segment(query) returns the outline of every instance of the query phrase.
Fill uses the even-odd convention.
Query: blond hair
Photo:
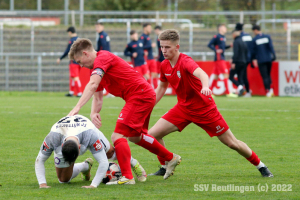
[[[74,60],[74,56],[80,56],[82,55],[82,51],[84,50],[88,50],[89,51],[93,50],[93,46],[91,41],[88,39],[82,38],[78,38],[72,45],[71,47],[68,55],[70,60]]]
[[[160,33],[159,38],[159,40],[168,40],[170,41],[179,43],[180,37],[179,32],[177,30],[173,29],[167,29]]]

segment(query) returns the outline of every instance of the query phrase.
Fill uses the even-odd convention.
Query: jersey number
[[[67,120],[71,117],[66,117],[57,122],[57,124],[64,123],[70,123],[70,120]],[[81,117],[76,117],[74,120],[74,122],[86,122],[86,120]]]

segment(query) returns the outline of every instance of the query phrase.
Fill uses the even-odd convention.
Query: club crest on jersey
[[[43,151],[48,151],[46,150],[50,148],[49,147],[45,141],[43,143]]]
[[[181,74],[180,71],[177,71],[177,75],[180,79],[181,78]]]
[[[101,150],[102,146],[102,145],[99,139],[93,144],[93,145],[96,151]]]

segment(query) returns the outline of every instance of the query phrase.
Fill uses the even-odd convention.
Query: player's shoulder
[[[97,58],[100,57],[98,58],[109,56],[109,57],[113,57],[116,56],[112,53],[106,50],[100,50],[98,53]]]
[[[182,53],[180,53],[180,57],[179,58],[181,62],[188,62],[193,61],[194,63],[194,61],[191,57],[186,54]]]
[[[169,62],[170,61],[166,59],[161,62],[161,66],[164,66],[168,64]]]

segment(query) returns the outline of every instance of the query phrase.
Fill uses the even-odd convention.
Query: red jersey
[[[179,105],[187,109],[192,110],[199,108],[215,106],[214,100],[210,95],[208,96],[201,94],[202,86],[200,79],[194,76],[193,73],[199,66],[192,58],[184,54],[180,53],[178,60],[176,64],[173,68],[168,60],[164,60],[161,64],[161,74],[160,79],[163,83],[168,81],[176,92]]]
[[[122,98],[126,101],[129,98],[135,95],[145,95],[149,94],[149,95],[154,93],[153,89],[147,81],[137,72],[125,61],[119,57],[107,51],[102,50],[97,52],[97,56],[94,62],[93,68],[91,71],[92,75],[93,72],[97,73],[97,69],[102,69],[105,73],[98,87],[97,91],[101,91],[104,87],[109,93]]]

